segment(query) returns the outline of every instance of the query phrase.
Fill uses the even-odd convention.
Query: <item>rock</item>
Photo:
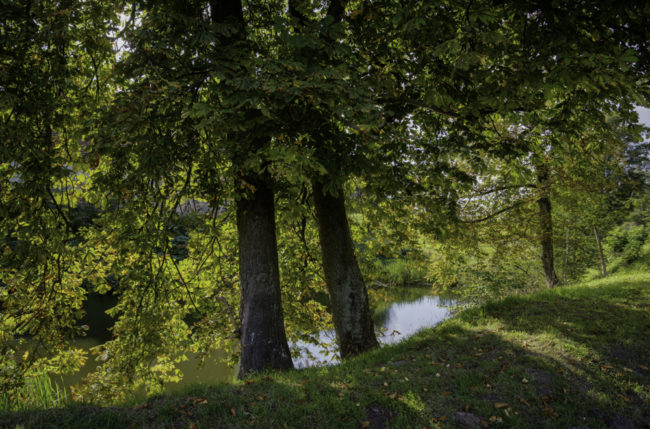
[[[609,429],[634,429],[636,425],[635,425],[633,421],[627,417],[619,414],[615,414],[605,419]]]
[[[383,429],[387,422],[393,419],[397,414],[392,410],[377,406],[366,407],[366,415],[372,429]]]
[[[474,414],[467,412],[456,412],[453,417],[453,420],[462,427],[470,429],[481,429],[481,419]]]

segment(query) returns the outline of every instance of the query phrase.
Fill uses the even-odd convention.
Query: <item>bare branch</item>
[[[527,200],[521,200],[511,205],[490,214],[482,218],[470,220],[461,220],[461,222],[466,223],[478,223],[486,221],[505,212],[518,207],[528,202]]]

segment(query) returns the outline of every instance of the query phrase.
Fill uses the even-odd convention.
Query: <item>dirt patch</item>
[[[529,372],[535,387],[537,391],[540,396],[548,396],[554,394],[554,383],[553,378],[551,374],[543,370],[532,368]]]
[[[608,354],[618,361],[629,366],[634,367],[636,363],[640,361],[640,357],[636,351],[631,350],[627,347],[620,343],[616,343],[608,350]]]
[[[396,412],[392,410],[384,408],[380,406],[370,406],[366,408],[366,415],[370,423],[370,427],[374,429],[383,429],[388,421],[392,420],[396,416]]]

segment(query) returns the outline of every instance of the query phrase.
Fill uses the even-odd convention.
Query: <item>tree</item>
[[[72,0],[59,2],[17,2],[3,3],[0,21],[0,121],[0,235],[2,250],[0,257],[0,307],[3,311],[0,327],[0,389],[10,389],[22,383],[24,376],[42,371],[60,372],[80,367],[85,359],[80,349],[64,347],[70,337],[84,331],[79,325],[85,293],[80,274],[83,263],[93,259],[74,239],[77,232],[71,220],[74,207],[79,200],[84,178],[77,172],[82,161],[80,139],[82,118],[93,116],[93,106],[103,103],[104,97],[100,89],[107,78],[106,62],[112,57],[112,44],[101,35],[113,30],[110,24],[116,13],[112,4],[101,2],[82,2]]]

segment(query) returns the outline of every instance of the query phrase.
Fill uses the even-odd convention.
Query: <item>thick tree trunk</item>
[[[601,267],[601,273],[602,277],[606,277],[607,275],[606,267],[603,250],[600,236],[599,231],[596,225],[594,223],[593,228],[594,232],[599,252]]]
[[[339,189],[336,197],[324,192],[322,185],[315,182],[313,186],[314,201],[318,223],[324,273],[330,297],[333,317],[341,358],[352,356],[377,346],[378,342],[375,335],[373,322],[370,313],[366,288],[355,255],[349,226],[345,209],[345,200],[343,190]]]
[[[284,328],[279,277],[273,191],[263,179],[248,176],[244,180],[256,189],[248,199],[240,199],[237,203],[237,222],[239,241],[239,263],[241,290],[241,305],[240,309],[241,327],[241,356],[239,376],[243,376],[250,372],[257,372],[266,369],[284,369],[293,368]]]
[[[547,285],[550,287],[554,287],[558,285],[559,281],[555,271],[554,264],[553,230],[551,206],[551,202],[546,189],[547,174],[544,168],[538,168],[538,185],[541,192],[541,197],[537,200],[539,209],[540,223],[540,239],[542,251],[541,256],[542,263]]]
[[[258,175],[244,173],[240,180],[254,189],[250,194],[241,196],[237,203],[237,222],[239,245],[239,263],[241,294],[240,314],[241,324],[241,355],[239,376],[243,377],[250,372],[257,372],[266,369],[284,369],[293,368],[285,332],[280,290],[275,223],[274,197],[269,178]],[[237,31],[228,34],[216,34],[224,46],[231,45],[246,38],[242,4],[240,0],[213,0],[209,2],[213,22],[220,24],[229,22],[238,25]],[[268,137],[261,133],[256,134],[254,129],[236,136],[241,143],[240,152],[233,155],[233,165],[241,167],[242,163],[239,158],[257,150],[268,143]],[[248,108],[244,116],[251,119],[262,114],[258,111]],[[242,54],[253,54],[243,48]],[[248,73],[243,67],[240,73]]]

